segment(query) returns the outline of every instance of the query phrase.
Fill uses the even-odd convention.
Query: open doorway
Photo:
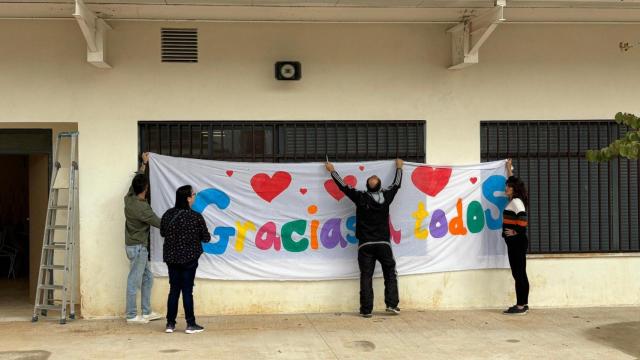
[[[7,245],[0,246],[0,322],[21,320],[30,321],[34,304],[42,250],[42,244],[47,212],[47,206],[52,166],[54,136],[63,131],[78,131],[78,123],[0,123],[0,166],[3,171],[0,177],[0,234],[6,233]],[[65,166],[71,149],[65,144],[59,148],[60,162]],[[79,288],[76,297],[79,303]]]
[[[29,320],[32,313],[40,260],[51,170],[53,133],[53,128],[19,128],[14,124],[0,124],[0,166],[4,172],[0,179],[0,321]],[[25,124],[26,126],[38,126],[34,124]]]
[[[30,246],[29,241],[30,222],[29,207],[29,155],[0,155],[0,165],[5,175],[0,178],[0,289],[0,303],[8,305],[8,314],[22,315],[24,309],[29,307]]]

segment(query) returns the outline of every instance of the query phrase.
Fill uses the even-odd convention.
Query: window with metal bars
[[[631,252],[640,251],[639,230],[640,215],[638,209],[640,186],[638,175],[640,160],[617,159],[607,163],[592,163],[585,160],[585,150],[602,148],[625,134],[628,128],[611,121],[499,121],[501,122],[481,122],[481,157],[483,162],[513,157],[515,172],[525,183],[529,192],[529,236],[531,253]]]
[[[148,151],[164,155],[217,160],[257,162],[302,162],[325,161],[327,155],[331,161],[361,161],[399,158],[413,162],[425,162],[425,121],[229,121],[201,121],[191,122],[141,121],[139,125],[139,144],[141,152]]]

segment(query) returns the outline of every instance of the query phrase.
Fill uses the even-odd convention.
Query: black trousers
[[[196,272],[198,265],[198,260],[183,264],[167,264],[169,275],[170,289],[167,302],[167,325],[175,325],[177,316],[180,294],[182,292],[183,304],[187,326],[194,325],[195,323],[193,292],[194,281]]]
[[[526,271],[526,255],[528,247],[528,240],[525,238],[520,238],[508,239],[506,242],[508,250],[508,257],[512,274],[515,281],[515,289],[517,300],[517,305],[528,305],[529,283]]]
[[[396,264],[390,244],[371,244],[360,247],[358,253],[358,261],[360,272],[360,312],[364,314],[371,313],[373,309],[374,295],[372,282],[376,261],[379,261],[382,267],[385,289],[385,304],[389,307],[398,307],[399,299],[397,281]]]

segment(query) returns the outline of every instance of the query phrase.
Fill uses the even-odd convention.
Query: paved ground
[[[4,278],[1,274],[0,276],[0,322],[13,321],[18,321],[27,319],[31,316],[33,309],[33,302],[29,301],[29,284],[27,279],[20,279],[16,280]]]
[[[172,334],[163,333],[164,324],[162,320],[145,325],[127,325],[123,320],[77,321],[61,326],[52,321],[0,323],[0,359],[161,359],[165,358],[256,359],[561,359],[632,359],[640,357],[640,308],[592,308],[563,310],[532,310],[529,315],[521,317],[507,317],[494,310],[460,311],[405,311],[399,316],[376,315],[371,319],[364,319],[350,313],[255,316],[227,316],[199,318],[199,322],[207,328],[204,333],[189,335],[179,332]],[[178,329],[183,331],[184,323],[178,323]]]

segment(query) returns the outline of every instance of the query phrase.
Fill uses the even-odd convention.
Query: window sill
[[[527,254],[527,259],[549,259],[572,258],[600,258],[623,257],[640,257],[640,252],[626,252],[624,253],[570,253],[564,254],[560,253],[556,254]]]

